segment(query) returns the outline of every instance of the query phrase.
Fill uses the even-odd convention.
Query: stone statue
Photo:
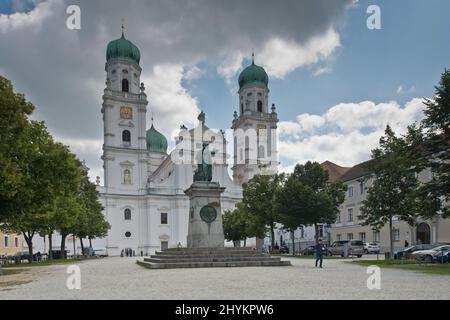
[[[210,182],[212,179],[212,167],[211,154],[214,154],[214,152],[211,153],[209,150],[209,144],[207,143],[203,143],[202,151],[198,155],[202,157],[198,161],[197,169],[194,174],[194,182]]]

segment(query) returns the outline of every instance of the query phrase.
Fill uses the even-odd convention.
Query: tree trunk
[[[389,228],[390,244],[390,249],[389,258],[391,259],[393,257],[394,247],[393,241],[393,237],[392,224],[393,226],[392,219],[392,215],[389,219]]]
[[[270,227],[271,231],[271,252],[273,252],[275,245],[275,239],[274,228],[273,223]]]
[[[81,247],[82,255],[84,255],[84,246],[82,237],[78,238],[80,239],[80,243]]]
[[[92,240],[89,236],[89,245],[92,250]]]
[[[33,234],[29,235],[31,234],[28,232],[28,236],[26,232],[23,232],[24,238],[28,246],[28,257],[29,263],[32,263],[33,261],[33,245],[32,240]]]
[[[295,232],[293,231],[291,231],[292,245],[292,255],[295,255],[295,239],[294,235],[295,237]]]
[[[52,244],[52,233],[54,232],[50,232],[48,236],[49,243],[48,254],[48,259],[51,260],[53,259]]]
[[[61,259],[66,259],[67,257],[66,258],[65,247],[65,243],[67,235],[63,232],[61,232]]]

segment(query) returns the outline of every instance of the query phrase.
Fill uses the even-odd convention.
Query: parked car
[[[380,252],[380,248],[379,244],[374,242],[370,243],[366,242],[365,244],[364,242],[364,253],[373,253],[378,254]]]
[[[360,240],[344,240],[342,241],[335,241],[328,249],[328,253],[330,256],[335,255],[340,255],[344,258],[344,252],[345,246],[347,243],[348,247],[348,255],[351,256],[357,256],[358,258],[362,257],[362,256],[364,252],[364,243]]]
[[[94,249],[94,256],[101,257],[106,257],[108,256],[107,251],[104,247],[103,249]]]
[[[289,247],[284,245],[280,247],[279,252],[280,253],[284,254],[289,253]]]
[[[432,262],[433,262],[435,257],[438,256],[444,255],[450,251],[450,245],[443,245],[427,250],[422,250],[416,251],[412,253],[413,258],[419,261]]]
[[[421,250],[426,250],[434,248],[440,245],[438,244],[425,244],[423,245],[415,245],[407,247],[398,251],[394,252],[394,259],[413,259],[412,254],[414,252]]]
[[[310,246],[305,248],[301,251],[302,255],[313,255],[315,254],[315,250],[314,246]]]
[[[447,253],[443,252],[439,255],[434,256],[434,261],[440,263],[450,263],[450,251],[445,252]]]

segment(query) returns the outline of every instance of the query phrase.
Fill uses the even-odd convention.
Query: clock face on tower
[[[132,108],[130,107],[126,107],[124,106],[120,108],[120,118],[123,119],[132,119],[133,115],[132,112]]]

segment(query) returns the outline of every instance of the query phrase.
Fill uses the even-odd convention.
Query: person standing
[[[319,263],[320,268],[322,268],[323,260],[324,249],[321,238],[319,240],[315,247],[315,252],[316,256],[315,267],[319,266],[318,265],[319,260],[320,261],[320,265]]]
[[[409,247],[409,244],[407,240],[405,240],[404,246],[405,248]]]

